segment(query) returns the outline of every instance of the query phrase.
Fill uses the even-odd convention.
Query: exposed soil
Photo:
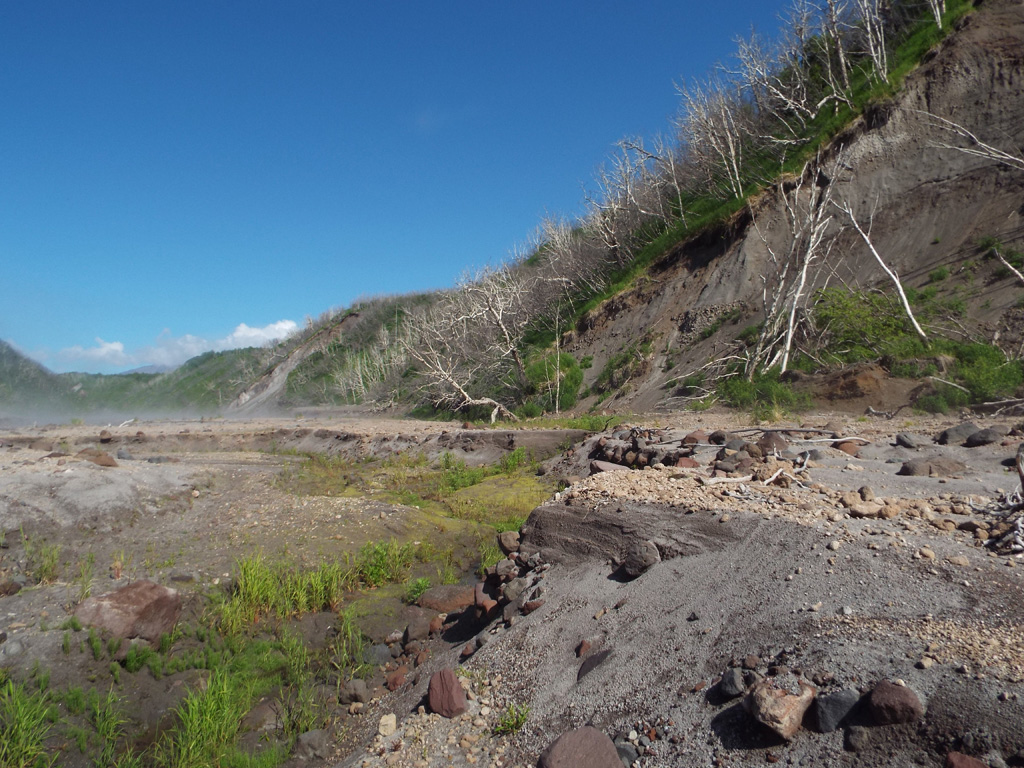
[[[889,764],[890,754],[923,765],[941,765],[949,749],[1024,761],[1024,614],[1018,558],[985,550],[969,523],[993,524],[985,505],[1016,485],[1016,475],[1002,464],[1017,449],[1015,437],[980,448],[935,445],[929,439],[957,419],[913,416],[891,419],[823,413],[804,416],[803,422],[869,441],[855,458],[833,449],[816,433],[794,433],[787,438],[795,448],[822,450],[799,484],[762,486],[755,481],[702,485],[717,446],[697,450],[698,468],[611,472],[589,476],[581,432],[462,429],[455,425],[379,420],[137,423],[112,429],[110,442],[100,442],[97,427],[42,427],[0,435],[0,519],[8,547],[0,551],[0,581],[9,582],[28,570],[22,539],[61,545],[61,574],[54,585],[32,585],[0,600],[0,663],[22,678],[37,665],[51,672],[51,687],[109,685],[109,662],[76,647],[63,654],[61,625],[82,594],[77,564],[91,551],[96,559],[93,595],[140,577],[173,586],[187,596],[183,623],[196,620],[204,591],[223,588],[237,560],[259,549],[309,565],[350,553],[368,540],[437,538],[455,543],[468,570],[477,541],[463,521],[356,495],[312,496],[288,492],[283,481],[302,459],[290,449],[343,453],[351,459],[419,452],[433,459],[445,451],[488,464],[519,444],[556,454],[544,470],[576,481],[536,510],[524,530],[525,547],[555,564],[543,575],[544,605],[509,625],[450,619],[444,634],[430,642],[430,657],[393,693],[377,687],[376,698],[357,716],[337,707],[328,756],[301,761],[305,765],[532,765],[545,745],[567,729],[590,722],[611,735],[662,729],[637,765],[750,764],[781,759],[804,765]],[[806,729],[786,743],[761,728],[734,702],[715,696],[713,683],[733,659],[756,655],[763,669],[778,664],[824,681],[822,692],[849,686],[866,690],[882,678],[905,680],[927,703],[926,717],[915,726],[871,727],[857,752],[843,750],[844,731],[821,735]],[[196,670],[156,679],[144,670],[121,674],[117,692],[130,703],[133,733],[152,740],[186,692],[204,679]],[[461,663],[477,699],[464,719],[451,721],[418,711],[432,671]],[[758,431],[743,415],[713,412],[641,418],[636,426],[662,429],[667,441],[693,428]],[[378,642],[405,625],[418,609],[403,607],[394,590],[363,612],[365,628]],[[901,511],[891,519],[856,519],[842,506],[841,494],[865,486]],[[613,578],[626,551],[638,541],[656,541],[663,559],[634,581]],[[955,458],[965,467],[950,477],[897,476],[902,462],[919,456]],[[525,727],[513,735],[491,735],[508,703],[530,707]],[[308,642],[322,644],[334,621],[333,614],[315,614],[299,624]],[[74,456],[87,446],[132,456],[105,468]],[[574,650],[584,638],[605,655],[583,679]],[[898,430],[924,435],[926,447],[916,451],[893,445]],[[378,719],[391,711],[398,716],[398,731],[387,738],[376,735]],[[477,635],[490,641],[462,662],[460,649]],[[88,764],[72,745],[65,745],[61,765]],[[110,572],[121,551],[131,554],[119,581]],[[44,457],[64,447],[67,457]]]

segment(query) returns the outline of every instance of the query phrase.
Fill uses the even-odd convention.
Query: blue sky
[[[621,137],[666,132],[677,103],[673,82],[700,76],[732,54],[736,35],[777,32],[781,1],[668,2],[378,2],[54,2],[0,3],[0,336],[53,370],[118,371],[152,363],[178,363],[205,350],[259,343],[333,307],[348,306],[356,297],[447,287],[466,269],[505,259],[547,213],[573,217],[582,210],[582,187]]]

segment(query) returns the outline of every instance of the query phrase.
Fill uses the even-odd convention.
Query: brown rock
[[[803,681],[800,682],[800,694],[793,694],[777,687],[769,680],[763,680],[755,684],[744,699],[744,706],[753,717],[783,738],[788,740],[792,738],[801,726],[802,719],[817,693],[817,689]]]
[[[158,642],[162,634],[171,632],[180,614],[181,608],[181,598],[178,592],[144,579],[102,596],[84,599],[75,612],[76,618],[85,625],[108,631],[115,637],[125,639],[142,638],[152,643]]]
[[[909,687],[896,685],[883,679],[874,689],[869,698],[869,708],[876,721],[880,724],[912,723],[920,719],[924,713],[923,705],[917,695]]]
[[[591,649],[592,645],[587,639],[583,639],[577,646],[575,651],[577,658],[582,658]]]
[[[520,534],[516,531],[505,531],[497,535],[497,543],[502,552],[507,555],[518,551],[520,547]]]
[[[451,669],[446,668],[437,672],[431,677],[428,688],[428,701],[431,711],[448,718],[453,718],[467,711],[467,706],[465,692],[461,686],[455,674]]]
[[[708,434],[703,430],[696,430],[689,433],[681,440],[681,446],[690,446],[708,442]]]
[[[855,457],[857,456],[862,445],[858,442],[846,440],[841,440],[831,444],[832,448],[839,450],[851,456]]]
[[[523,615],[527,615],[543,606],[545,603],[545,599],[539,599],[537,600],[528,601],[522,605],[522,610]]]
[[[611,739],[604,733],[591,726],[584,727],[564,733],[548,746],[541,755],[538,762],[538,768],[579,768],[584,765],[588,768],[622,768],[623,764]]]
[[[405,684],[407,675],[409,670],[406,665],[402,665],[397,669],[386,676],[386,686],[389,691],[394,691]]]
[[[989,768],[985,763],[975,758],[959,752],[950,752],[947,756],[945,762],[945,768]]]
[[[789,449],[789,444],[778,432],[767,432],[757,441],[756,446],[760,449],[762,456],[770,456],[774,453],[783,453]]]
[[[680,468],[690,468],[692,469],[700,467],[700,463],[691,457],[682,456],[684,457],[678,457],[675,462],[675,467]]]
[[[99,442],[104,444],[112,442],[113,436],[109,430],[103,429],[99,434]]]
[[[596,474],[602,472],[627,471],[633,471],[628,467],[620,464],[598,460],[592,460],[590,466],[590,470],[591,474]]]
[[[440,615],[437,615],[431,620],[429,628],[430,630],[430,634],[433,635],[439,634],[443,628],[443,621]]]
[[[476,648],[475,644],[471,642],[466,644],[460,652],[460,656],[464,659],[469,657],[475,652]]]
[[[440,613],[456,613],[473,604],[475,596],[474,587],[453,584],[451,585],[439,585],[431,587],[422,594],[417,602],[422,607]],[[483,591],[482,584],[480,584],[481,597],[483,597]]]
[[[117,467],[119,466],[113,457],[103,451],[96,449],[85,449],[76,454],[76,457],[104,467]]]

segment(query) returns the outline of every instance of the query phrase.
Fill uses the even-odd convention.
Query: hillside
[[[472,418],[528,416],[556,410],[634,412],[702,407],[718,402],[743,407],[760,400],[782,407],[810,400],[855,410],[915,405],[940,410],[1012,395],[1024,380],[1019,353],[1024,337],[1023,281],[1012,273],[1024,260],[1016,248],[1024,235],[1019,210],[1024,164],[1001,163],[977,149],[987,145],[1015,155],[1024,141],[1024,103],[1020,83],[1023,26],[1019,4],[989,1],[975,8],[961,0],[949,3],[941,32],[921,5],[904,1],[886,20],[891,68],[880,73],[864,47],[867,21],[845,18],[847,33],[793,38],[770,58],[771,77],[707,81],[684,88],[675,144],[650,148],[626,139],[599,175],[585,215],[576,221],[545,220],[530,248],[507,264],[481,270],[447,291],[368,299],[342,312],[332,311],[274,348],[203,355],[172,374],[108,377],[54,376],[18,362],[0,396],[15,411],[47,400],[63,416],[176,412],[238,414],[341,405],[406,412],[415,408]],[[731,129],[742,142],[743,162],[732,166],[699,147]],[[891,282],[871,247],[907,291],[928,343],[916,338]],[[846,89],[820,72],[821,58],[850,67]],[[715,98],[727,123],[702,122]],[[754,37],[736,52],[741,65],[759,49]],[[801,103],[779,97],[778,90],[800,86]],[[782,373],[785,381],[757,390],[756,380]],[[867,373],[840,373],[846,366],[872,364]]]

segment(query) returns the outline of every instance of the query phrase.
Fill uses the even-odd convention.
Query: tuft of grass
[[[242,719],[254,701],[254,682],[239,675],[231,675],[224,669],[214,669],[205,689],[190,692],[177,710],[178,727],[167,733],[157,746],[155,763],[158,768],[206,768],[217,765],[222,765],[231,752],[240,728]]]
[[[410,604],[414,604],[431,586],[430,578],[422,577],[409,582],[405,594],[405,601]]]
[[[528,707],[516,705],[515,703],[509,703],[500,716],[498,722],[494,725],[493,730],[494,735],[498,736],[512,734],[516,733],[524,726],[530,711]]]
[[[32,691],[8,679],[0,688],[0,766],[7,768],[31,768],[53,765],[58,757],[46,755],[45,740],[53,726],[50,710],[50,700],[47,693]]]
[[[414,556],[414,547],[410,544],[399,545],[396,540],[392,539],[387,542],[369,542],[361,547],[357,554],[355,569],[360,581],[371,588],[382,586],[389,583],[405,581]]]

